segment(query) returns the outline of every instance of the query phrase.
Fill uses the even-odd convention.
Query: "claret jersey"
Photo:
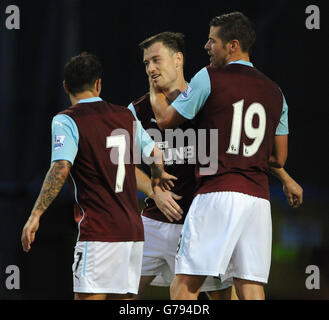
[[[184,213],[181,220],[170,222],[165,216],[157,207],[155,203],[152,199],[146,199],[146,206],[143,211],[143,215],[152,219],[168,223],[183,224],[186,215],[193,199],[195,188],[195,181],[196,147],[197,142],[195,128],[191,121],[186,122],[179,128],[173,130],[169,129],[161,131],[157,125],[154,113],[153,113],[149,98],[149,94],[147,94],[131,103],[128,107],[137,117],[141,122],[143,127],[154,140],[159,149],[163,152],[165,171],[179,178],[175,182],[175,187],[171,191],[183,197],[182,199],[177,201]],[[149,175],[148,167],[144,164],[141,169]]]
[[[191,81],[186,92],[181,94],[171,105],[184,117],[188,119],[195,119],[198,129],[206,131],[206,136],[204,152],[199,153],[196,171],[196,175],[198,186],[197,194],[221,191],[235,191],[266,199],[270,199],[269,188],[269,181],[267,173],[268,165],[268,160],[272,152],[275,135],[288,135],[288,121],[287,114],[288,108],[284,97],[279,87],[272,81],[259,71],[249,62],[238,61],[221,68],[207,67],[200,70]]]
[[[133,124],[143,130],[140,124],[129,110],[123,107],[111,104],[96,97],[79,101],[79,103],[61,112],[52,121],[52,161],[61,160],[70,161],[73,165],[71,169],[69,181],[70,187],[75,199],[74,216],[79,229],[78,241],[100,241],[107,242],[144,241],[143,225],[138,208],[137,192],[135,172],[135,167],[133,160],[136,149],[140,148],[145,156],[150,156],[155,144],[147,134],[137,135]]]

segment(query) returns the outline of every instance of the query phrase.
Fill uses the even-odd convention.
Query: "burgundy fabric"
[[[134,134],[133,127],[134,117],[130,111],[123,107],[102,101],[90,103],[79,103],[60,113],[70,116],[76,123],[79,133],[79,141],[78,152],[71,173],[74,182],[70,179],[70,185],[73,195],[77,190],[77,202],[74,209],[76,223],[80,222],[80,241],[104,241],[108,242],[135,241],[140,241],[144,240],[143,224],[139,213],[135,172],[135,166],[131,162],[125,164],[125,177],[123,187],[123,192],[115,193],[117,166],[110,159],[111,149],[106,147],[107,137],[111,136],[112,131],[118,128],[125,129],[128,134],[125,136],[128,155],[133,159]],[[112,152],[117,152],[118,148],[113,148]],[[83,210],[85,215],[83,219]]]
[[[272,152],[275,133],[282,113],[283,101],[282,93],[276,84],[255,68],[239,64],[230,64],[223,68],[207,67],[211,85],[211,92],[205,104],[196,117],[198,129],[206,129],[209,135],[209,129],[218,128],[218,155],[215,160],[218,165],[218,169],[216,173],[210,176],[199,175],[202,165],[198,164],[196,170],[196,174],[198,186],[197,194],[221,191],[236,191],[263,198],[269,199],[269,181],[266,171],[268,167],[268,160]],[[250,145],[254,141],[246,136],[244,125],[245,114],[250,105],[257,102],[264,107],[266,114],[266,128],[263,140],[256,154],[246,158],[243,154],[243,144]],[[239,154],[227,154],[230,142],[233,114],[233,105],[243,99],[243,109],[241,134]],[[252,124],[256,129],[259,124],[258,114],[252,117]],[[207,151],[203,156],[209,156],[209,136],[207,136]]]
[[[183,224],[186,215],[193,199],[195,188],[195,163],[188,163],[188,159],[184,158],[181,164],[174,161],[170,164],[165,162],[165,171],[179,178],[176,182],[174,180],[175,186],[172,190],[175,194],[182,196],[182,200],[178,200],[176,201],[184,211],[183,218],[179,221],[174,220],[172,223],[179,224]],[[145,130],[154,129],[160,130],[155,121],[155,116],[152,110],[149,98],[149,94],[147,94],[132,103],[136,111],[137,117],[141,122]],[[149,218],[160,221],[171,223],[157,207],[152,199],[147,199],[145,208],[143,211],[143,215]],[[178,145],[176,139],[174,139],[172,144],[168,144],[168,148],[163,149],[165,159],[169,160],[173,154],[176,154],[175,148],[181,149],[188,146],[188,140],[184,139],[183,145]],[[194,127],[192,123],[189,120],[180,127],[183,131]],[[161,142],[154,139],[156,143],[165,142],[165,131],[161,131]],[[147,166],[143,165],[142,168],[146,173],[149,173]],[[196,146],[193,144],[194,150],[196,153]],[[151,131],[147,132],[151,135]]]

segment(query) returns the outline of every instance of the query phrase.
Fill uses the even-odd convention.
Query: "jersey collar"
[[[252,63],[247,61],[241,60],[237,60],[239,61],[232,61],[227,64],[240,64],[245,65],[250,67],[254,67]]]
[[[93,97],[91,98],[83,99],[77,102],[80,103],[89,103],[101,101],[103,100],[99,97]]]

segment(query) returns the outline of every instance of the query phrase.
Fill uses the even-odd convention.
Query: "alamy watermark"
[[[8,265],[6,268],[5,273],[9,276],[7,276],[5,281],[5,285],[8,290],[14,290],[12,289],[19,290],[20,288],[20,270],[18,266],[16,265]]]
[[[16,265],[8,265],[6,268],[5,272],[7,276],[5,280],[5,287],[9,290],[14,290],[12,289],[18,290],[21,288],[20,285],[20,270],[18,266]],[[320,288],[320,270],[318,266],[314,265],[308,265],[305,270],[305,272],[307,275],[305,282],[305,287],[309,290],[319,290]]]
[[[309,274],[306,279],[305,284],[305,285],[308,290],[312,290],[316,289],[316,290],[320,289],[320,270],[318,266],[314,265],[308,265],[306,268],[305,273],[308,274]]]
[[[6,29],[11,30],[19,30],[20,28],[20,10],[18,6],[16,5],[10,5],[6,7],[5,12],[6,16],[5,25]]]
[[[20,10],[18,6],[16,5],[10,5],[5,8],[5,13],[7,16],[5,22],[5,27],[9,30],[16,30],[20,29]],[[319,6],[315,5],[308,5],[305,10],[305,13],[308,15],[305,21],[305,25],[307,29],[311,30],[316,29],[320,29],[320,10]]]
[[[145,141],[153,142],[149,138],[155,141],[155,145],[162,151],[164,164],[166,165],[179,164],[199,164],[199,175],[211,175],[216,173],[218,169],[219,129],[199,129],[195,130],[190,128],[184,131],[180,128],[174,129],[165,129],[164,134],[158,129],[154,128],[143,130],[139,123],[134,120],[134,136],[138,138],[134,142],[132,155],[128,152],[130,149],[130,134],[127,130],[120,128],[113,130],[110,136],[106,137],[106,147],[109,149],[111,162],[124,169],[122,165],[131,163],[136,164],[144,163],[149,164],[158,162],[162,159],[157,159],[153,156],[147,157],[144,152],[141,152],[143,144],[143,150],[148,150],[147,144],[145,147]]]
[[[308,15],[305,21],[305,25],[307,29],[311,30],[316,29],[320,29],[320,8],[316,5],[310,5],[306,7],[305,12]]]

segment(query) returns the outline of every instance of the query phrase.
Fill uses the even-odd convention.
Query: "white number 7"
[[[243,157],[250,157],[254,155],[258,150],[264,138],[266,126],[266,113],[264,107],[259,103],[255,102],[250,105],[247,110],[245,114],[244,123],[244,130],[247,137],[254,140],[252,144],[248,145],[243,144]],[[244,101],[243,99],[233,104],[233,116],[231,132],[230,143],[226,153],[233,154],[239,154],[241,136],[242,122],[242,118]],[[259,125],[257,129],[252,126],[252,121],[255,114],[257,114],[259,119]]]
[[[116,193],[122,192],[123,191],[123,187],[125,176],[125,168],[124,159],[126,148],[126,143],[125,136],[123,135],[119,135],[115,136],[108,136],[106,139],[106,148],[118,147],[118,165],[116,177],[115,192]]]

